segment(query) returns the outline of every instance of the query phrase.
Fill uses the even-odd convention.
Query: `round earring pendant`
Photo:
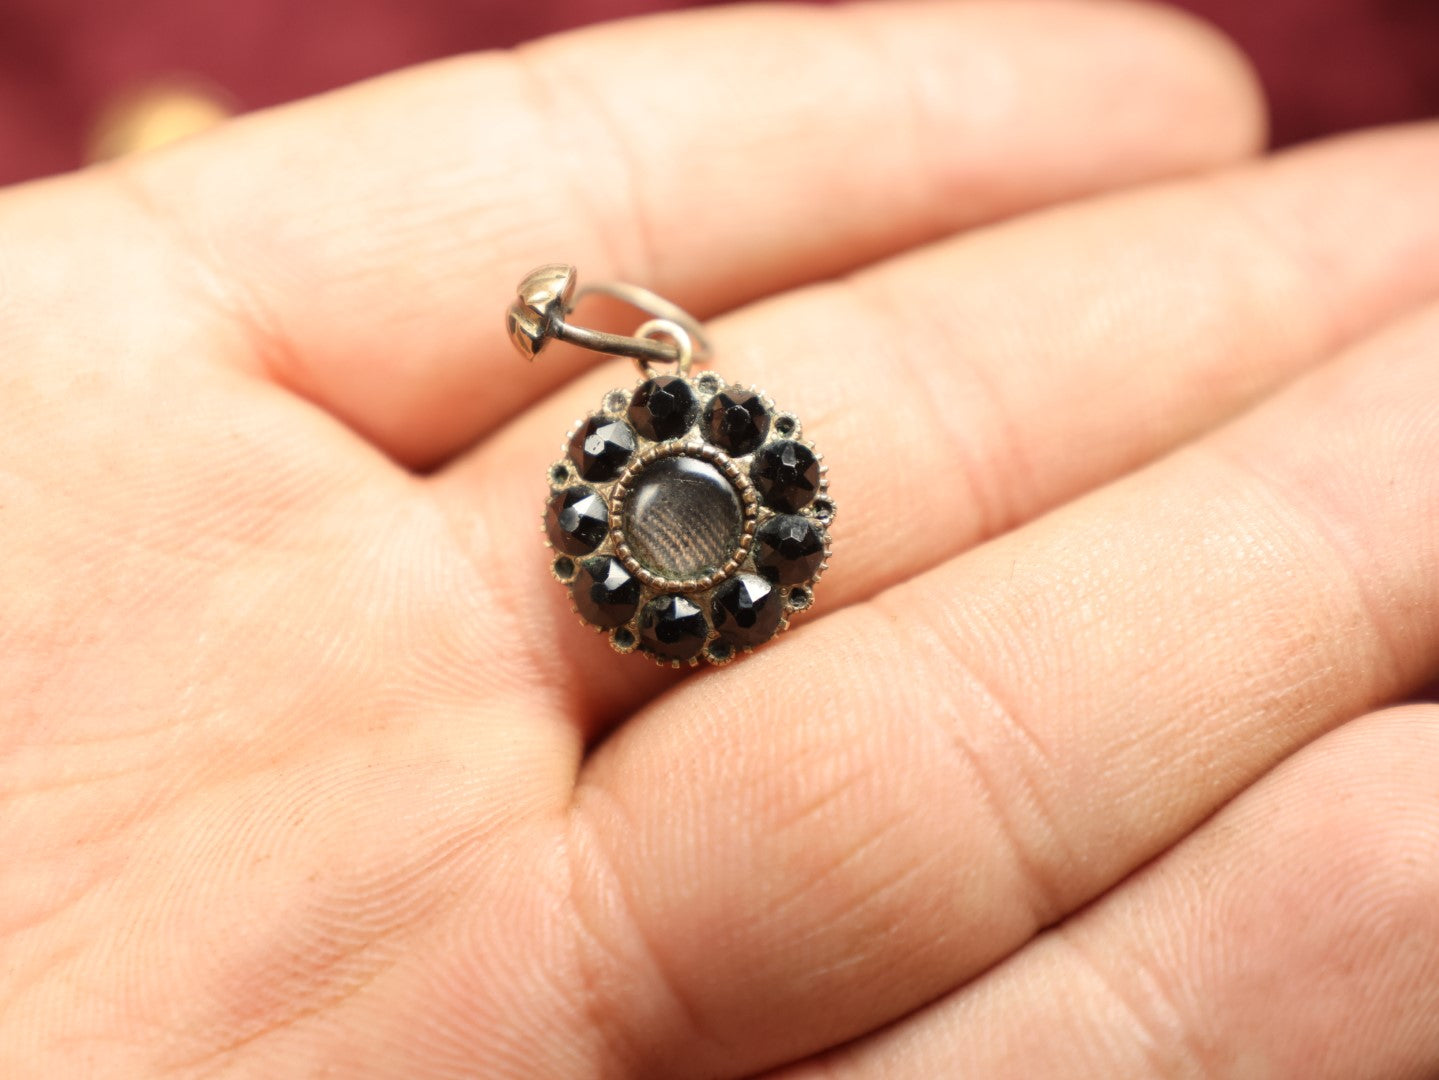
[[[624,654],[637,649],[662,664],[726,663],[785,629],[793,615],[808,608],[831,551],[829,529],[835,515],[820,454],[803,437],[798,417],[779,411],[760,391],[727,384],[715,372],[654,375],[632,389],[607,392],[599,409],[581,421],[568,437],[564,458],[551,466],[544,524],[555,577],[569,589],[575,611]]]

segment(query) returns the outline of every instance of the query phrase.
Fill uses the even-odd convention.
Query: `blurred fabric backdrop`
[[[695,4],[667,0],[0,0],[0,184],[39,176],[205,126],[228,112],[249,110],[314,93],[394,68],[458,52],[501,46],[584,23]],[[1207,17],[1232,35],[1257,63],[1273,104],[1275,142],[1284,144],[1339,130],[1439,114],[1439,0],[1184,0],[1180,5]]]

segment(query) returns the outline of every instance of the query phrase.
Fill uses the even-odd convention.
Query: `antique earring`
[[[564,457],[549,468],[544,526],[555,578],[569,589],[575,611],[623,654],[637,649],[662,664],[725,663],[767,641],[812,603],[814,586],[827,566],[835,508],[820,455],[803,437],[799,420],[753,388],[728,384],[713,370],[691,375],[692,365],[707,361],[711,347],[699,322],[678,307],[639,286],[605,283],[577,289],[575,267],[549,264],[526,275],[507,314],[507,328],[519,352],[531,359],[553,339],[636,361],[641,378],[635,387],[606,392],[598,409],[580,421],[566,439]],[[567,322],[578,303],[592,293],[621,300],[650,316],[630,337],[605,333]]]

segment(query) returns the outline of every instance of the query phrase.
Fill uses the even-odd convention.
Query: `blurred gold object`
[[[92,129],[87,143],[86,157],[89,162],[99,162],[158,147],[216,126],[232,115],[235,110],[219,90],[190,81],[170,79],[134,89],[120,95],[103,109]]]

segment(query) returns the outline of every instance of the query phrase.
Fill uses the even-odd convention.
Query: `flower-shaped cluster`
[[[761,392],[726,384],[714,372],[692,376],[666,375],[645,379],[633,391],[613,390],[606,395],[601,410],[584,419],[568,438],[565,458],[552,466],[544,529],[554,553],[553,572],[569,589],[576,612],[623,652],[639,649],[661,663],[724,663],[766,641],[785,628],[794,613],[809,607],[830,553],[829,528],[835,513],[820,455],[801,436],[798,418],[778,411]]]

